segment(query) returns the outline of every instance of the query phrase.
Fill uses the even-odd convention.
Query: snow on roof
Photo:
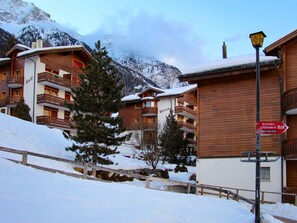
[[[81,45],[72,45],[70,46],[64,46],[48,47],[36,48],[24,51],[25,52],[20,52],[18,55],[18,57],[20,57],[28,55],[35,53],[47,51],[58,50],[68,50],[80,48],[85,49],[90,55],[91,57],[91,54]]]
[[[183,94],[189,91],[193,90],[197,88],[197,86],[195,83],[194,85],[190,85],[182,87],[169,89],[166,89],[164,93],[162,93],[158,94],[157,98],[161,97],[170,96]]]
[[[25,45],[21,44],[16,44],[6,53],[6,57],[7,56],[11,53],[16,49],[23,51],[31,49],[31,48]]]
[[[140,99],[142,100],[154,100],[155,98],[151,96],[147,97],[144,97]]]
[[[134,95],[129,95],[122,98],[121,100],[122,102],[131,101],[140,100],[140,96],[139,98],[138,94],[132,94]]]
[[[0,62],[5,61],[3,62],[7,61],[10,61],[12,59],[10,58],[0,58]]]
[[[199,67],[191,72],[183,75],[185,75],[212,71],[220,69],[225,69],[227,68],[240,66],[247,65],[255,65],[256,61],[255,55],[243,55],[245,56],[229,57],[231,58],[221,59],[208,64],[203,65]],[[278,58],[273,56],[270,56],[260,55],[260,63],[267,63],[278,60]]]
[[[165,91],[163,89],[152,86],[150,86],[148,87],[142,91],[137,94],[140,95],[149,90],[153,90],[163,92]]]

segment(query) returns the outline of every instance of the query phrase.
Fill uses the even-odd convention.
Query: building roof
[[[138,95],[138,93],[136,94],[126,96],[121,99],[122,102],[129,102],[136,101],[140,101],[141,99]]]
[[[197,87],[197,85],[195,84],[191,85],[190,85],[182,87],[175,88],[169,89],[164,90],[164,93],[161,93],[157,95],[158,98],[163,97],[174,96],[184,94],[190,91],[192,91],[196,89]]]
[[[164,90],[163,89],[151,86],[148,87],[137,94],[140,95],[150,90],[153,90],[159,92],[164,92]]]
[[[244,55],[246,56],[229,57],[231,58],[222,59],[199,67],[191,72],[184,74],[180,75],[179,78],[182,81],[188,81],[187,79],[191,77],[199,77],[205,79],[211,78],[211,74],[212,75],[216,74],[218,76],[214,76],[216,77],[220,76],[217,74],[224,74],[228,73],[239,74],[244,72],[234,72],[236,71],[240,71],[252,69],[256,66],[256,60],[255,55]],[[260,64],[263,68],[263,66],[273,65],[279,61],[278,57],[260,55]]]
[[[152,89],[157,89],[160,90],[156,97],[158,98],[163,97],[174,96],[181,95],[194,90],[198,87],[197,86],[195,83],[194,85],[190,85],[182,87],[175,88],[162,90],[162,89],[152,87],[154,88]],[[134,102],[144,100],[153,100],[156,98],[151,96],[150,96],[142,98],[139,96],[145,92],[150,89],[151,89],[153,88],[149,87],[142,91],[142,92],[126,96],[121,99],[122,102],[126,102],[126,103],[130,102]]]
[[[91,54],[84,46],[80,45],[74,45],[70,46],[62,46],[50,47],[32,48],[34,49],[30,48],[30,49],[23,52],[18,53],[18,58],[26,57],[31,56],[39,55],[45,53],[55,53],[66,52],[81,51],[85,54],[84,55],[90,59],[92,56]]]
[[[264,51],[266,55],[272,55],[276,56],[277,54],[277,52],[278,48],[285,44],[291,40],[296,38],[297,36],[297,29],[287,35],[278,40],[266,47]]]
[[[13,51],[17,50],[21,51],[30,50],[31,48],[25,45],[21,44],[15,44],[6,54],[6,56],[9,56]]]

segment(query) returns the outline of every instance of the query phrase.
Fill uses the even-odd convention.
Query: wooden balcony
[[[158,108],[156,107],[146,107],[142,108],[142,115],[145,116],[156,116],[158,113]]]
[[[9,96],[8,98],[7,96],[6,103],[7,107],[13,108],[16,107],[17,103],[21,102],[22,99],[23,101],[23,97],[21,96]]]
[[[72,87],[74,88],[78,86],[79,84],[80,83],[71,81],[71,76],[72,75],[68,75],[70,78],[62,77],[59,76],[48,72],[43,72],[38,74],[38,83],[40,83],[49,86],[59,89],[65,90],[66,91],[70,91]]]
[[[45,106],[56,108],[57,109],[68,110],[70,110],[66,107],[65,102],[69,103],[72,102],[63,98],[58,97],[46,94],[40,94],[38,95],[37,96],[37,104],[39,104]]]
[[[194,110],[185,106],[176,106],[175,109],[175,113],[181,115],[185,117],[190,118],[194,120],[198,119],[197,118],[197,111]]]
[[[5,107],[7,104],[7,100],[5,99],[0,99],[0,107]]]
[[[196,131],[196,125],[189,123],[181,121],[178,121],[178,125],[180,126],[182,131],[186,132],[193,133]]]
[[[8,75],[6,81],[8,89],[9,88],[19,88],[23,86],[24,84],[24,76],[14,75]]]
[[[293,159],[297,158],[297,138],[293,138],[295,139],[291,139],[283,141],[283,154],[286,160],[287,159]]]
[[[55,117],[43,116],[37,116],[37,124],[47,125],[49,126],[63,128],[69,129],[71,128],[70,121],[68,120],[60,119]]]
[[[157,129],[157,124],[155,123],[143,123],[142,127],[143,131],[156,131]]]
[[[297,113],[297,88],[286,91],[283,95],[282,100],[282,108],[284,112],[288,115],[296,115]]]

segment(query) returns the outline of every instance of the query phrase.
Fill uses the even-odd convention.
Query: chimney
[[[43,42],[41,38],[38,38],[37,43],[37,48],[42,48],[43,46]]]
[[[225,43],[226,42],[223,42],[222,51],[223,59],[226,59],[227,57],[227,47]]]
[[[36,42],[32,42],[31,44],[31,48],[34,49],[37,47]]]

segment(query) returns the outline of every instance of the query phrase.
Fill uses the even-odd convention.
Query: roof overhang
[[[266,55],[278,56],[278,48],[279,48],[283,45],[296,38],[297,36],[297,28],[296,30],[292,32],[278,40],[273,43],[265,48],[264,51]]]

